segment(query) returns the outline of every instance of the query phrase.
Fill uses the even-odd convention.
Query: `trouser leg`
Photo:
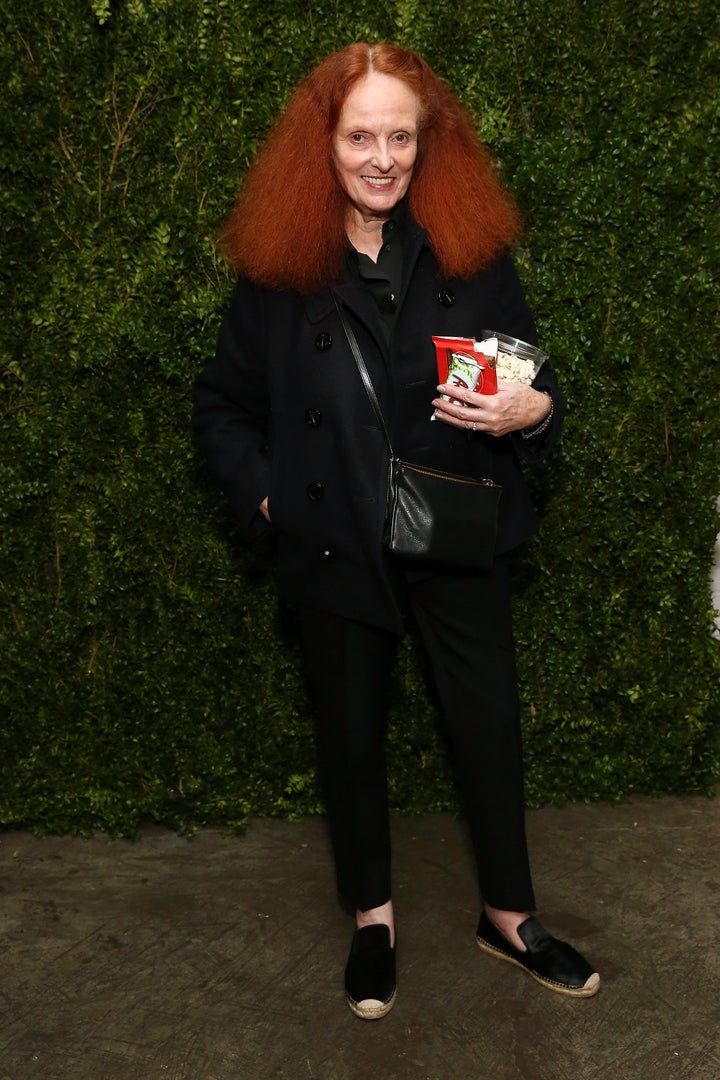
[[[507,568],[501,559],[491,575],[436,575],[412,585],[410,603],[431,662],[451,745],[458,786],[468,821],[476,858],[481,893],[486,902],[503,910],[533,910],[535,906],[525,835],[522,754],[519,707]]]
[[[384,743],[392,669],[397,649],[397,637],[380,629],[322,612],[304,609],[298,615],[305,670],[315,710],[319,766],[332,840],[339,893],[351,907],[365,910],[385,904],[391,897],[390,839]]]

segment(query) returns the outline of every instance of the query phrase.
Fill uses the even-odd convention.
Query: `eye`
[[[350,142],[357,145],[361,145],[365,140],[365,135],[360,132],[355,132],[350,135]]]

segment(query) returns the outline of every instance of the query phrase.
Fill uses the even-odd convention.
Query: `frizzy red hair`
[[[331,142],[344,102],[356,82],[374,71],[402,79],[421,103],[418,153],[408,196],[411,214],[426,231],[444,276],[468,278],[517,235],[520,223],[515,207],[499,181],[490,158],[477,137],[470,117],[455,95],[417,53],[388,44],[373,45],[355,43],[327,57],[300,83],[249,169],[240,195],[221,232],[221,246],[236,269],[257,283],[276,288],[291,288],[310,293],[335,284],[341,278],[347,243],[345,228],[349,199],[338,183],[332,161]]]

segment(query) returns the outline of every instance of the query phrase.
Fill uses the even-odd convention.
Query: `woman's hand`
[[[439,397],[433,401],[436,419],[456,427],[485,433],[498,437],[514,431],[539,426],[551,411],[552,401],[548,395],[529,386],[512,382],[499,381],[496,395],[484,395],[449,384],[441,384],[438,388],[438,393],[451,395],[454,400],[446,401]]]
[[[261,503],[258,508],[268,522],[271,523],[268,505],[268,497],[266,497]]]

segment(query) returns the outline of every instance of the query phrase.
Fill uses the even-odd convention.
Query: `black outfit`
[[[388,452],[328,292],[306,297],[239,282],[220,333],[217,354],[196,382],[194,421],[198,442],[250,535],[272,528],[279,534],[280,589],[299,609],[305,665],[318,714],[318,746],[341,894],[360,910],[378,906],[390,898],[390,854],[383,741],[390,674],[406,611],[412,612],[429,653],[453,749],[458,780],[474,844],[482,895],[493,907],[532,911],[534,905],[524,832],[519,712],[505,555],[535,531],[536,520],[518,458],[541,459],[557,438],[564,409],[553,370],[547,364],[534,384],[554,397],[553,421],[542,434],[525,441],[518,432],[498,439],[430,421],[438,379],[432,335],[478,336],[488,328],[536,342],[534,324],[509,256],[504,252],[469,281],[443,281],[423,231],[402,210],[385,228],[377,265],[352,252],[338,290],[355,330],[399,456],[468,475],[489,476],[503,485],[495,568],[491,574],[401,564],[383,552],[381,541]],[[267,495],[272,525],[256,509]]]

